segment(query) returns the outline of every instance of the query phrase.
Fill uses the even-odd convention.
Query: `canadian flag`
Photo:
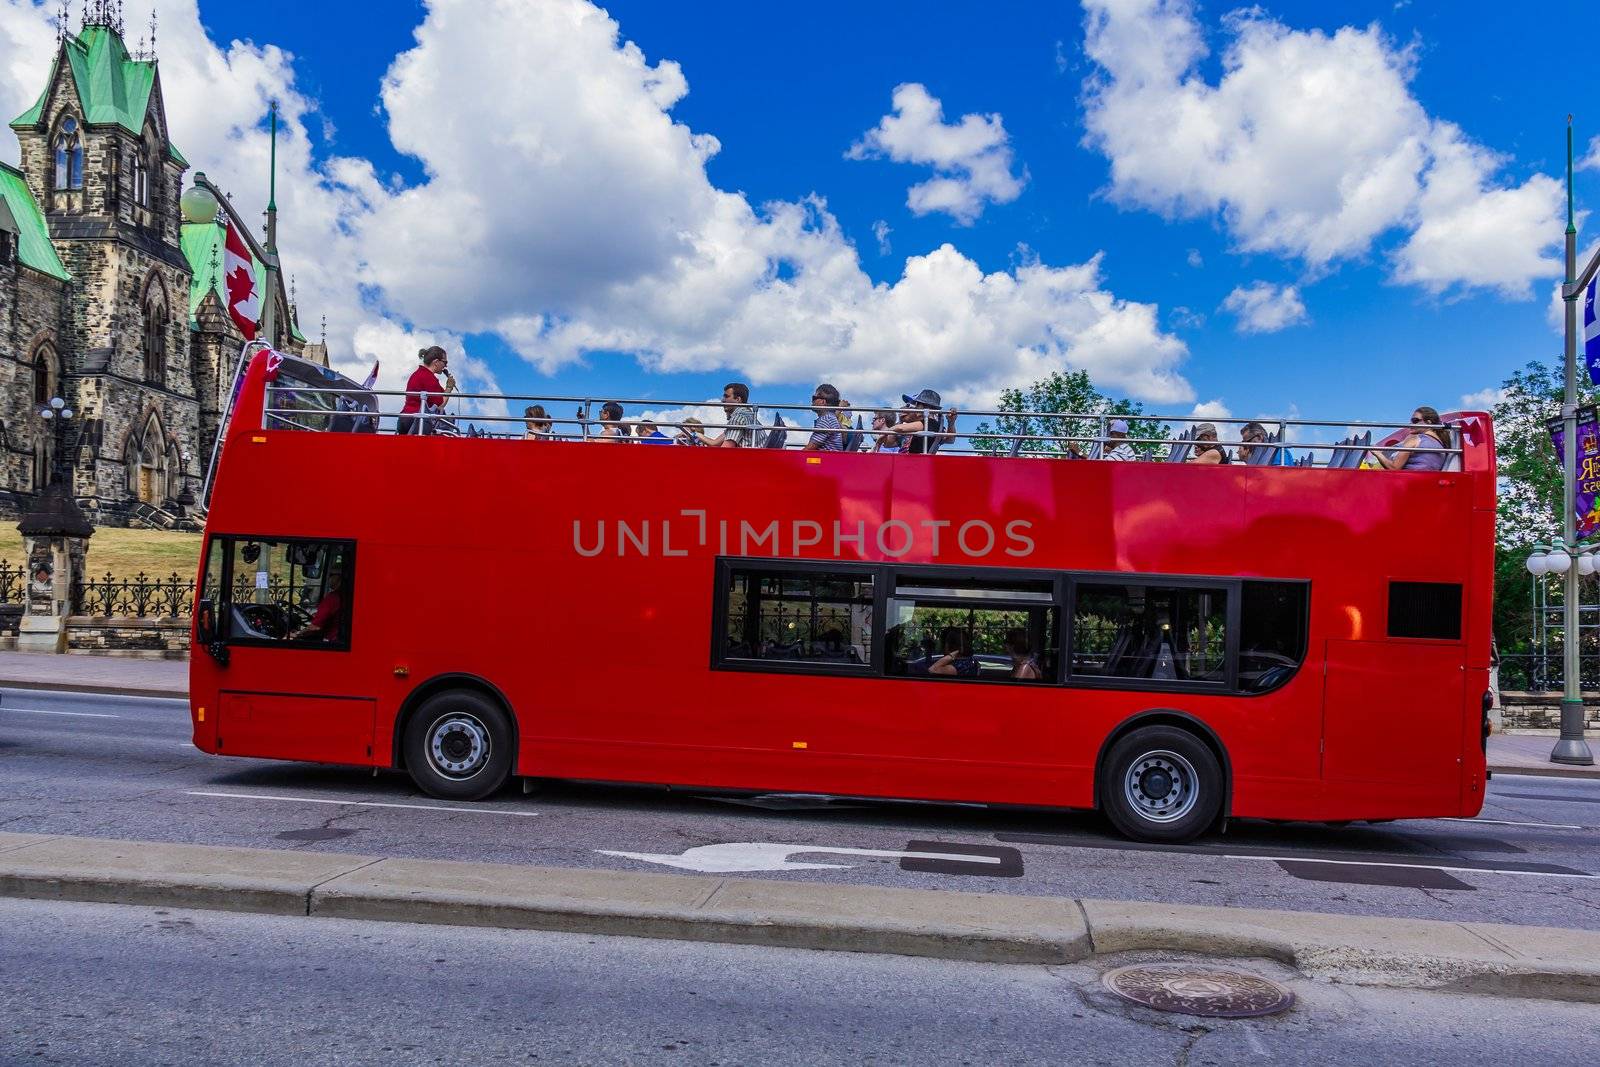
[[[247,340],[253,340],[257,334],[261,311],[261,299],[252,258],[247,246],[230,219],[227,224],[223,266],[228,310],[231,318]]]

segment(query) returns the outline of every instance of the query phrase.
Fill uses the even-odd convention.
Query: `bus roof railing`
[[[1140,460],[1160,460],[1159,452],[1197,444],[1191,429],[1202,424],[1242,428],[1254,422],[1269,432],[1264,442],[1221,436],[1205,445],[1272,451],[1268,465],[1287,465],[1275,459],[1279,449],[1328,457],[1316,465],[1357,466],[1369,451],[1393,453],[1436,452],[1459,462],[1461,413],[1454,413],[1443,422],[1454,443],[1443,448],[1384,444],[1378,430],[1389,436],[1408,432],[1412,427],[1393,423],[1316,419],[1103,412],[1040,412],[976,409],[957,411],[958,430],[926,429],[914,435],[937,441],[931,451],[992,457],[1071,458],[1078,445],[1103,450],[1125,442],[1140,452]],[[737,425],[708,416],[722,407],[721,400],[634,399],[594,395],[557,395],[449,392],[445,408],[413,412],[409,432],[467,438],[518,439],[531,419],[523,412],[466,411],[466,406],[545,406],[546,439],[573,441],[595,440],[607,422],[598,416],[605,403],[622,404],[625,416],[616,423],[630,432],[643,421],[663,430],[752,431],[759,437],[779,430],[797,438],[777,447],[800,449],[815,426],[777,416],[806,419],[825,411],[849,420],[837,432],[860,435],[859,450],[888,433],[869,426],[873,415],[916,410],[905,405],[860,407],[762,403],[747,405],[766,417],[755,426]],[[372,407],[383,397],[401,401],[416,394],[402,391],[310,385],[292,377],[271,382],[263,415],[265,427],[321,432],[357,430],[392,432],[401,414]],[[1110,436],[1109,426],[1115,419],[1144,425],[1182,424],[1190,428],[1177,436]],[[1012,432],[1022,420],[1072,423],[1061,434]],[[1341,429],[1346,436],[1338,441],[1294,440],[1291,430],[1324,430]],[[969,420],[989,421],[991,428],[982,431]],[[569,417],[551,411],[562,407],[575,409]],[[300,398],[323,398],[320,403],[302,404]],[[946,412],[922,409],[926,414],[944,416]],[[671,411],[672,417],[649,413]],[[281,404],[292,393],[294,403]]]

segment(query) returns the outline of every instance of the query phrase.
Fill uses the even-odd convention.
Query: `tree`
[[[1548,543],[1561,534],[1563,501],[1562,457],[1555,451],[1547,423],[1559,415],[1564,393],[1562,366],[1533,361],[1506,379],[1493,409],[1499,479],[1495,573],[1495,634],[1501,653],[1517,652],[1530,646],[1532,634],[1531,580],[1524,563],[1534,543]],[[1580,374],[1578,405],[1595,404],[1600,396]],[[1551,604],[1561,604],[1561,589],[1555,584],[1548,589]]]
[[[1019,455],[1063,455],[1068,452],[1067,439],[1078,438],[1078,448],[1087,451],[1089,441],[1104,435],[1102,423],[1115,416],[1128,419],[1130,438],[1168,440],[1171,428],[1155,419],[1141,418],[1143,406],[1127,399],[1113,400],[1095,389],[1086,371],[1055,372],[1025,388],[1003,390],[996,410],[1019,413],[999,416],[994,424],[982,422],[968,435],[975,450],[993,455],[1008,455],[1019,445],[1016,439],[992,435],[1001,434],[1025,435],[1042,439],[1021,441]],[[1163,445],[1133,445],[1144,458],[1157,458],[1157,453],[1165,454]],[[1039,418],[1038,414],[1068,414],[1079,417]]]

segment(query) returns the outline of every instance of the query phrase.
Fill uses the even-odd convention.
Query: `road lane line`
[[[0,706],[0,713],[16,713],[50,715],[72,717],[83,717],[113,719],[121,718],[123,716],[106,713],[89,713],[7,707]]]
[[[274,795],[242,794],[223,792],[185,791],[185,795],[204,797],[350,806],[451,812],[484,815],[502,815],[522,817],[535,817],[542,813],[513,811],[503,809],[456,807],[445,806],[320,798],[310,798]]]
[[[1588,829],[1589,827],[1573,824],[1555,824],[1476,818],[1454,817],[1438,817],[1436,821],[1456,821],[1475,824],[1541,828],[1576,829]]]

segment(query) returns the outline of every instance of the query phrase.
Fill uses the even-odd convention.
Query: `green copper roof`
[[[34,105],[11,123],[13,127],[37,127],[42,120],[45,98],[55,81],[57,67],[61,54],[67,57],[81,104],[85,123],[92,125],[117,125],[137,136],[142,135],[151,92],[156,78],[156,62],[132,59],[120,36],[107,26],[86,26],[79,34],[66,40],[58,54],[45,89]],[[175,147],[168,146],[173,160],[188,165]]]
[[[18,258],[23,265],[66,282],[71,277],[65,269],[54,248],[43,216],[33,198],[22,173],[0,162],[0,198],[18,227]]]
[[[192,279],[189,296],[189,323],[191,328],[195,328],[197,312],[208,292],[215,292],[225,310],[227,303],[227,295],[223,279],[223,265],[226,230],[220,216],[218,221],[206,223],[185,223],[181,229],[181,248],[191,268]],[[264,294],[266,286],[265,265],[252,256],[252,262],[257,279],[258,291]]]

